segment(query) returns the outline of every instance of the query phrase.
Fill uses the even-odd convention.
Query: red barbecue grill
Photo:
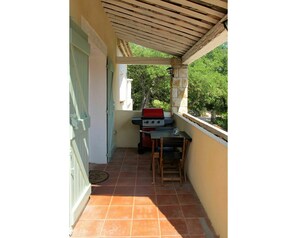
[[[132,123],[140,126],[140,141],[138,145],[138,153],[143,153],[145,149],[151,149],[152,145],[152,142],[150,138],[149,131],[156,130],[156,128],[159,128],[174,124],[173,123],[173,119],[170,117],[164,117],[164,112],[162,108],[144,108],[142,111],[142,116],[140,117],[133,117],[132,119]]]

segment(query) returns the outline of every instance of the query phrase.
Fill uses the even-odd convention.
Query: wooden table
[[[172,129],[166,129],[150,131],[150,135],[152,142],[152,167],[153,179],[152,184],[155,184],[155,160],[156,154],[154,154],[159,152],[155,152],[155,148],[158,143],[158,142],[162,137],[171,138],[185,138],[186,140],[186,146],[187,148],[190,141],[191,143],[192,139],[187,133],[183,131],[179,131],[178,133],[174,133],[174,129],[170,128]]]

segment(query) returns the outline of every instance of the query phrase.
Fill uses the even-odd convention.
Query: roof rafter
[[[226,30],[223,24],[223,23],[228,17],[228,15],[225,15],[225,17],[221,19],[221,21],[216,24],[213,28],[194,45],[193,44],[192,48],[187,51],[182,57],[182,62],[185,64],[187,64],[192,61],[193,57],[195,58],[195,54],[199,53],[200,50],[208,44],[219,35]]]

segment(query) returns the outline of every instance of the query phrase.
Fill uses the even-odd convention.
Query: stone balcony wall
[[[178,59],[172,59],[173,75],[172,79],[171,80],[171,112],[174,113],[187,113],[188,111],[188,66],[186,65],[182,65],[180,60]]]

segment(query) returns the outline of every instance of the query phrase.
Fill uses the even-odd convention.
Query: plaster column
[[[127,94],[126,103],[127,105],[126,110],[133,110],[133,101],[131,97],[132,87],[132,83],[133,79],[127,79],[127,91],[126,96]]]
[[[173,58],[171,62],[171,66],[173,67],[173,75],[171,81],[171,113],[187,113],[188,111],[188,65],[184,65],[182,64],[180,59]]]

